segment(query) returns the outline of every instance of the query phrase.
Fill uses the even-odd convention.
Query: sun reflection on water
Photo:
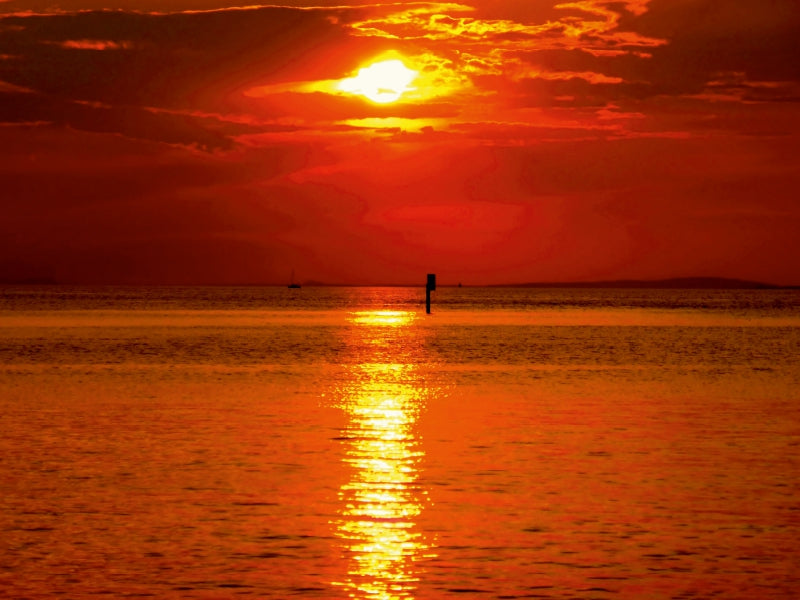
[[[345,445],[344,462],[350,467],[350,478],[339,490],[339,518],[333,522],[336,536],[342,541],[348,559],[347,578],[333,584],[347,589],[351,598],[388,600],[414,598],[421,567],[420,561],[433,556],[432,545],[416,528],[416,520],[428,501],[427,492],[418,481],[424,450],[416,431],[416,424],[428,390],[423,386],[413,347],[415,313],[403,311],[365,311],[351,314],[350,322],[354,325],[347,342],[362,360],[351,366],[347,385],[341,391],[341,406],[348,414],[348,422],[340,437]],[[361,349],[379,340],[381,348],[371,356],[364,356]]]
[[[391,326],[389,327],[407,326],[412,324],[416,318],[416,314],[410,311],[388,310],[381,310],[377,311],[360,311],[352,313],[351,318],[351,322],[360,325],[364,325],[372,327]],[[399,365],[387,365],[390,366],[401,366]]]

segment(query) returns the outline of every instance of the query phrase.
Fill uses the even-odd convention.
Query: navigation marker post
[[[426,313],[429,314],[431,313],[431,291],[434,291],[436,288],[436,274],[427,274],[426,293]]]

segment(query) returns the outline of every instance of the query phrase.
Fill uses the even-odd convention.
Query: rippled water
[[[800,297],[796,291],[534,290],[443,288],[434,293],[434,315],[424,315],[422,290],[402,288],[23,288],[0,289],[0,598],[88,598],[92,597],[433,599],[440,598],[788,598],[800,596],[800,518],[798,452],[800,448]]]

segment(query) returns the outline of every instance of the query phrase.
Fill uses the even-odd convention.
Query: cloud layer
[[[308,279],[348,282],[411,282],[432,268],[455,280],[478,283],[714,274],[797,284],[800,212],[796,200],[799,173],[800,15],[791,1],[654,0],[550,2],[369,3],[234,7],[208,0],[128,5],[91,0],[38,3],[0,2],[0,186],[0,280],[47,276],[70,281],[223,282],[280,282],[292,265]],[[415,90],[397,103],[377,105],[335,89],[334,83],[388,52],[420,71]]]

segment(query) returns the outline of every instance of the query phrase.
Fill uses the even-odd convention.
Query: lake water
[[[433,293],[433,315],[425,315],[421,288],[86,288],[60,287],[0,287],[0,598],[259,598],[402,599],[477,598],[786,599],[800,596],[800,291],[598,290],[442,288]]]

